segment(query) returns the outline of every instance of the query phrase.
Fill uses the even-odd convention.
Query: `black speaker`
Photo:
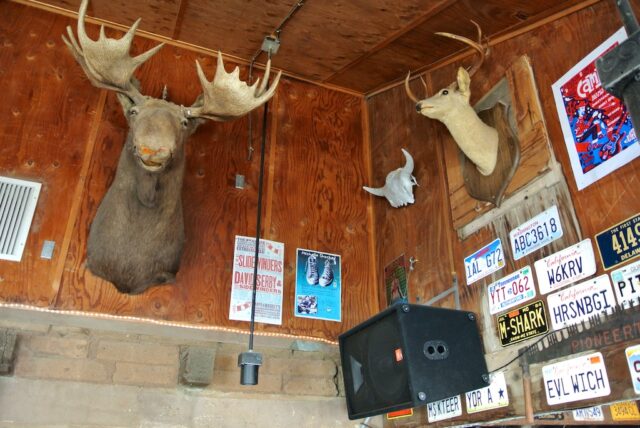
[[[483,387],[488,385],[487,367],[475,315],[471,312],[400,303],[392,306],[370,319],[339,336],[339,344],[349,418],[354,419],[415,407]]]

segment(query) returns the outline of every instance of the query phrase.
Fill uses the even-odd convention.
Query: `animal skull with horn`
[[[412,156],[405,149],[401,149],[405,157],[406,161],[405,166],[390,172],[386,177],[384,187],[378,188],[372,188],[363,186],[363,189],[372,194],[378,196],[383,196],[388,200],[392,207],[396,208],[404,206],[408,204],[413,204],[415,201],[413,194],[412,187],[418,183],[412,174],[414,167],[414,162]]]
[[[133,37],[140,22],[139,18],[121,39],[106,38],[103,26],[98,41],[91,40],[86,33],[84,23],[89,1],[83,0],[79,10],[76,41],[71,27],[67,27],[68,38],[63,36],[63,40],[94,86],[111,90],[116,92],[129,124],[129,132],[120,157],[114,180],[100,204],[91,226],[87,246],[87,266],[94,274],[111,282],[122,292],[135,294],[143,291],[152,285],[172,282],[178,270],[184,241],[184,232],[181,193],[185,166],[184,142],[204,120],[225,121],[239,117],[267,102],[275,93],[281,73],[277,75],[269,89],[267,89],[270,67],[268,61],[262,83],[257,82],[250,86],[239,80],[239,68],[227,74],[219,52],[215,76],[212,82],[208,81],[197,60],[196,68],[203,92],[189,108],[165,100],[142,95],[133,74],[138,67],[156,53],[163,45],[157,46],[135,57],[129,55]]]
[[[478,30],[478,43],[465,37],[443,32],[437,32],[436,34],[463,42],[479,52],[480,58],[468,72],[462,67],[458,69],[456,82],[440,90],[433,96],[420,100],[409,87],[410,71],[405,80],[405,87],[407,94],[416,104],[416,109],[419,113],[432,119],[438,120],[444,124],[461,150],[476,166],[482,175],[491,175],[496,165],[499,137],[496,129],[487,125],[482,121],[469,103],[470,95],[470,79],[480,67],[486,57],[486,49],[481,45],[482,33],[478,24],[472,21]],[[426,93],[427,89],[425,81],[420,78]]]

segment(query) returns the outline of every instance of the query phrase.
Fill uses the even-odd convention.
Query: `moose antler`
[[[63,35],[63,40],[94,86],[116,91],[124,94],[136,102],[140,100],[143,96],[136,87],[132,78],[133,74],[138,67],[161,49],[164,44],[159,45],[133,58],[129,54],[133,38],[141,19],[138,19],[121,39],[112,39],[105,36],[104,25],[100,29],[100,35],[98,41],[94,41],[86,34],[85,25],[85,18],[89,0],[83,0],[79,10],[78,23],[77,27],[78,39],[77,41],[70,26],[67,27],[68,39]]]
[[[474,75],[484,62],[487,54],[487,48],[482,43],[482,31],[479,24],[472,20],[470,21],[476,26],[478,33],[478,43],[466,37],[446,32],[436,32],[435,34],[445,37],[451,38],[466,44],[476,50],[480,55],[479,60],[469,69],[468,73],[470,78]],[[411,91],[409,84],[410,76],[410,70],[405,79],[405,89],[410,99],[416,103],[421,100]],[[420,79],[425,90],[426,95],[428,92],[427,86],[421,75]]]
[[[230,73],[226,73],[221,53],[218,52],[216,73],[212,82],[208,81],[199,62],[196,60],[197,72],[204,92],[187,112],[188,117],[197,117],[220,121],[229,120],[244,115],[269,100],[275,92],[282,72],[279,72],[268,90],[265,89],[269,78],[271,63],[270,58],[267,62],[264,76],[261,83],[259,78],[250,86],[239,79],[239,66]]]

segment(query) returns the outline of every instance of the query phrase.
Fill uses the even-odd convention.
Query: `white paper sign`
[[[536,296],[535,288],[530,266],[528,266],[520,270],[489,285],[487,289],[487,295],[489,302],[490,313],[495,314],[519,305],[522,303],[532,299]]]
[[[625,352],[635,393],[640,395],[640,345],[637,345],[626,348]]]
[[[429,423],[450,419],[462,415],[461,402],[461,395],[455,396],[427,404],[427,418]]]
[[[548,405],[554,405],[606,396],[610,395],[610,388],[603,356],[598,352],[545,366],[542,369],[545,393]]]
[[[595,406],[591,407],[573,410],[573,417],[575,421],[604,421],[604,416],[602,406]]]
[[[535,262],[534,266],[539,287],[541,294],[546,294],[561,288],[567,285],[595,274],[596,270],[595,258],[592,244],[590,239],[586,239],[574,245]]]
[[[284,244],[277,242],[261,239],[258,260],[256,303],[255,308],[255,322],[281,325],[282,315]],[[232,286],[229,313],[230,320],[250,321],[254,278],[255,238],[251,237],[236,236],[232,280]]]
[[[561,224],[557,207],[554,205],[511,231],[510,236],[511,247],[513,251],[514,260],[517,260],[545,246],[563,235],[563,230]]]
[[[509,402],[506,383],[503,372],[499,372],[492,375],[491,383],[489,386],[465,393],[467,414],[476,413],[502,407],[508,406]]]
[[[637,261],[629,265],[620,269],[616,270],[611,273],[611,277],[618,304],[625,308],[629,307],[630,302],[633,301],[634,305],[638,305],[640,296],[640,261]]]
[[[586,281],[555,293],[548,296],[547,302],[549,311],[549,316],[551,320],[554,331],[555,330],[586,320],[591,316],[604,312],[611,313],[615,305],[615,299],[608,276],[605,274],[594,279]]]

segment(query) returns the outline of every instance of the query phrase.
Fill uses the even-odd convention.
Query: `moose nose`
[[[144,159],[151,159],[157,161],[162,161],[168,159],[171,155],[170,150],[164,148],[155,149],[142,145],[138,149],[139,155]]]
[[[415,108],[417,112],[421,112],[421,104],[419,103],[418,102],[415,106]]]

